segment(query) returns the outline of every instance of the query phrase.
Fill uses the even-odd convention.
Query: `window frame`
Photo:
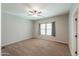
[[[41,26],[41,24],[45,24],[45,35],[47,35],[47,36],[56,36],[56,32],[55,32],[55,34],[53,35],[53,33],[51,33],[51,35],[47,35],[47,23],[51,23],[53,25],[53,23],[55,23],[55,21],[54,22],[45,22],[45,23],[41,23],[39,24],[39,33],[40,35],[43,35],[43,34],[41,34],[41,27],[40,26]],[[51,32],[54,32],[52,31],[53,26],[51,26]],[[54,31],[56,31],[55,28],[54,28]],[[55,27],[55,24],[54,24],[54,27]]]
[[[47,23],[41,23],[39,29],[40,27],[40,35],[45,35],[43,34],[41,34],[41,24],[45,24]],[[45,34],[46,36],[46,25],[45,26]]]

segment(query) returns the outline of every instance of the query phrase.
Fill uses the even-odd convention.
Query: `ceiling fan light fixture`
[[[42,12],[43,11],[33,10],[29,10],[28,13],[29,15],[36,16],[40,15]]]

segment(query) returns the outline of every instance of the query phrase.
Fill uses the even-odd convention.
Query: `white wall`
[[[75,53],[77,46],[76,48],[76,44],[78,41],[76,43],[75,32],[76,34],[75,23],[75,18],[74,20],[75,16],[75,12],[76,12],[78,7],[75,5],[71,8],[69,16],[69,45],[70,51],[72,55],[77,55]],[[78,46],[79,46],[79,45],[78,44]]]
[[[28,39],[32,37],[32,21],[27,20],[20,18],[20,17],[9,14],[5,13],[2,12],[1,18],[2,16],[1,23],[1,35],[2,33],[1,38],[1,42],[2,46],[12,43],[17,42],[23,40]]]
[[[63,43],[67,43],[66,44],[68,43],[68,15],[60,15],[62,16],[58,16],[50,18],[38,20],[34,22],[34,28],[35,32],[34,30],[35,36],[33,36],[39,38],[44,39],[51,40]],[[53,36],[45,36],[39,35],[39,24],[42,23],[48,22],[52,22],[55,21],[56,23],[56,36],[55,37]]]

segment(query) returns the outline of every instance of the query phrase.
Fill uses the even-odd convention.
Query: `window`
[[[45,24],[41,24],[40,28],[41,26],[41,32],[40,30],[41,34],[41,35],[45,35]]]
[[[50,35],[55,36],[55,22],[51,22],[53,23],[48,23],[40,24],[40,35]]]
[[[48,35],[52,35],[52,23],[47,23],[46,26],[46,34]]]

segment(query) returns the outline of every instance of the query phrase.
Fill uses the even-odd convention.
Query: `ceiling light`
[[[29,9],[28,14],[33,16],[37,16],[41,15],[42,11],[34,10],[30,10]]]

